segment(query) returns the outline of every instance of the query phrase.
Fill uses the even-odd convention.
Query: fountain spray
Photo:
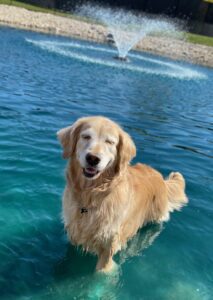
[[[100,23],[100,22],[107,27],[109,32],[112,36],[116,46],[118,54],[115,58],[124,61],[128,61],[127,56],[129,51],[140,41],[148,35],[167,36],[172,36],[177,35],[180,31],[180,25],[167,19],[163,18],[153,18],[145,16],[140,14],[136,15],[131,12],[122,9],[106,8],[98,6],[92,5],[87,4],[78,8],[77,12],[81,15],[86,16],[95,20]]]

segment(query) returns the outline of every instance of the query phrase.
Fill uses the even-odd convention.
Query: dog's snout
[[[86,155],[86,160],[89,165],[94,166],[98,165],[99,161],[100,163],[100,158],[96,156],[89,153]]]

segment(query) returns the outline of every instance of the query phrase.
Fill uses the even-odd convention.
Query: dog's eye
[[[91,138],[91,136],[89,135],[83,135],[82,138],[86,140],[90,140]]]
[[[108,144],[113,145],[116,143],[114,141],[107,139],[104,141]]]

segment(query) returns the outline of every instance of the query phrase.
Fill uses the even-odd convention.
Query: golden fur
[[[72,126],[62,129],[58,133],[58,137],[63,147],[64,152],[63,157],[69,159],[67,170],[67,182],[64,193],[63,200],[63,217],[66,230],[69,238],[74,245],[80,245],[87,251],[95,253],[98,257],[96,270],[108,271],[112,269],[113,263],[112,256],[126,244],[127,240],[134,236],[138,230],[140,228],[149,222],[160,222],[169,220],[169,213],[176,209],[180,209],[188,201],[184,191],[185,187],[185,182],[183,176],[179,173],[171,173],[166,181],[159,172],[144,164],[129,165],[130,161],[136,154],[136,149],[134,143],[128,134],[121,129],[117,124],[106,118],[102,117],[88,117],[80,119]],[[85,162],[85,156],[89,151],[103,159],[103,164],[107,164],[100,172],[91,179],[87,178],[82,172]],[[82,131],[88,133],[88,129],[91,136],[81,136]],[[95,172],[94,167],[88,171]],[[86,212],[82,212],[82,208],[86,208]]]

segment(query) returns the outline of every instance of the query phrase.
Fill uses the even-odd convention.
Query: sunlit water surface
[[[46,299],[50,300],[83,299],[99,299],[188,300],[213,299],[212,279],[213,271],[213,244],[212,159],[212,108],[213,91],[212,87],[213,73],[212,69],[176,62],[156,56],[133,52],[129,57],[132,62],[125,64],[112,60],[115,50],[104,46],[57,37],[9,29],[1,27],[0,32],[0,168],[1,175],[0,194],[0,289],[1,299]],[[189,205],[180,212],[173,213],[170,221],[162,226],[151,225],[142,230],[116,258],[117,269],[112,275],[95,274],[94,270],[96,259],[88,254],[83,254],[68,243],[60,218],[61,200],[64,184],[64,170],[66,162],[62,160],[60,147],[55,134],[57,130],[73,122],[79,117],[93,114],[104,115],[120,123],[133,138],[137,146],[137,156],[135,161],[141,161],[151,165],[159,170],[166,176],[171,171],[176,170],[182,172],[186,178]]]

